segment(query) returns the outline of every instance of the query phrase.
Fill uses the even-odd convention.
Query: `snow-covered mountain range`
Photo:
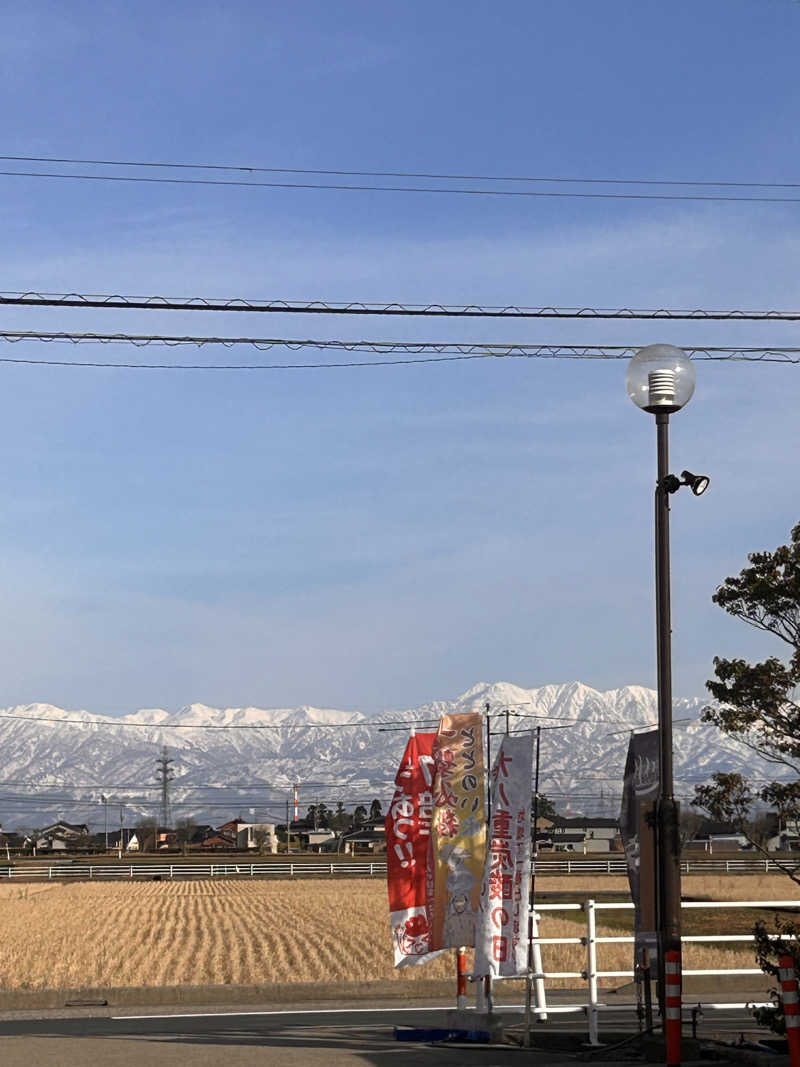
[[[576,682],[529,689],[503,682],[477,684],[454,700],[438,700],[414,709],[370,715],[309,707],[260,709],[255,707],[218,709],[195,703],[171,713],[161,709],[143,709],[122,718],[33,704],[0,710],[0,825],[31,827],[58,817],[103,827],[103,795],[109,800],[109,826],[117,825],[119,803],[126,804],[126,823],[157,811],[156,759],[166,743],[175,777],[170,787],[173,815],[218,824],[235,815],[280,822],[292,783],[299,783],[301,812],[312,802],[355,804],[387,799],[408,732],[402,724],[413,721],[432,722],[444,713],[485,709],[487,703],[493,716],[508,708],[512,730],[560,726],[542,732],[541,789],[553,798],[559,810],[590,814],[617,814],[629,730],[656,721],[656,693],[635,685],[602,692]],[[676,793],[687,795],[715,770],[741,770],[753,778],[772,776],[769,767],[746,748],[699,721],[706,700],[699,698],[674,702]],[[504,730],[504,716],[494,718],[492,730]]]

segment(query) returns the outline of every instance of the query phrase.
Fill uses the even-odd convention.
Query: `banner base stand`
[[[466,1029],[394,1027],[394,1036],[397,1041],[430,1043],[435,1042],[460,1043],[470,1043],[483,1045],[493,1043],[490,1033],[479,1029]]]
[[[461,1011],[452,1009],[445,1014],[445,1024],[453,1028],[484,1031],[489,1035],[488,1040],[492,1043],[504,1043],[504,1027],[503,1020],[500,1015],[494,1012],[484,1012],[472,1010]]]

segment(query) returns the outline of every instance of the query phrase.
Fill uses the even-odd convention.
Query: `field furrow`
[[[338,983],[401,979],[408,981],[453,977],[452,952],[421,967],[393,970],[385,886],[373,880],[255,881],[209,881],[86,883],[49,887],[4,887],[0,897],[0,989],[20,989],[314,982]],[[800,889],[781,876],[745,876],[726,879],[685,878],[683,886],[686,897],[714,899],[800,899]],[[686,967],[754,966],[750,945],[717,946],[700,944],[686,946]],[[721,912],[685,912],[686,932],[750,930],[754,914],[726,909]],[[585,948],[576,945],[543,947],[545,970],[582,971],[586,967]],[[578,937],[586,931],[576,912],[544,915],[540,935]],[[601,970],[622,970],[631,966],[631,945],[599,945],[599,965]],[[539,878],[536,888],[549,898],[568,891],[575,900],[582,889],[575,878]],[[618,935],[631,928],[631,912],[598,913],[599,932]],[[597,879],[583,891],[625,893],[625,879]]]

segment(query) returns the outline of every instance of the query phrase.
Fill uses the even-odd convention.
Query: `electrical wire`
[[[800,204],[800,197],[782,196],[746,196],[723,194],[602,192],[548,190],[520,190],[434,186],[354,184],[308,182],[235,180],[214,178],[154,177],[140,175],[96,174],[44,171],[0,170],[0,177],[14,177],[97,182],[214,187],[264,188],[306,191],[336,191],[414,194],[432,194],[475,197],[642,201],[717,202],[776,204]]]
[[[407,304],[397,302],[385,303],[267,300],[231,298],[141,296],[136,295],[20,292],[0,291],[0,306],[73,307],[119,309],[238,312],[427,317],[587,319],[738,321],[800,321],[800,310],[773,310],[657,309],[487,305]]]
[[[282,363],[196,363],[66,360],[0,357],[0,363],[50,366],[144,370],[249,371],[310,369],[335,369],[457,362],[488,359],[603,360],[627,360],[639,350],[637,345],[618,345],[517,344],[503,342],[367,341],[109,333],[84,333],[36,331],[0,331],[0,340],[13,344],[31,341],[47,343],[96,344],[129,344],[135,347],[163,346],[168,347],[220,345],[224,347],[249,346],[261,351],[279,347],[295,351],[310,348],[320,351],[338,351],[379,354],[408,353],[407,358],[393,359]],[[800,364],[800,347],[716,346],[683,345],[683,349],[690,358],[701,361]]]
[[[120,167],[228,171],[247,173],[298,174],[322,176],[393,178],[524,183],[608,184],[621,185],[664,185],[686,187],[783,188],[800,188],[800,183],[729,180],[700,180],[652,178],[636,178],[511,176],[497,175],[400,171],[271,167],[247,165],[192,163],[182,162],[106,160],[64,157],[45,157],[18,155],[0,155],[0,161]]]
[[[413,726],[438,724],[439,720],[421,720],[410,718],[406,720],[384,720],[372,719],[355,722],[327,723],[236,723],[224,724],[158,723],[112,721],[107,719],[97,720],[68,719],[52,716],[30,716],[2,712],[0,719],[30,722],[47,722],[83,726],[89,728],[101,727],[147,729],[157,731],[169,729],[206,730],[299,730],[334,729],[377,729],[386,725],[394,725]]]

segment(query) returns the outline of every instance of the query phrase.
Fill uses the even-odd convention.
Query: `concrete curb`
[[[318,1003],[335,1001],[386,1000],[441,998],[442,1003],[455,1000],[453,980],[424,980],[333,983],[272,983],[261,985],[224,985],[144,987],[108,987],[38,990],[0,990],[0,1013],[40,1009],[55,1010],[64,1008],[68,1002],[77,1002],[78,1006],[101,1006],[102,1001],[113,1007],[152,1007],[190,1005],[286,1004],[296,1002]]]

